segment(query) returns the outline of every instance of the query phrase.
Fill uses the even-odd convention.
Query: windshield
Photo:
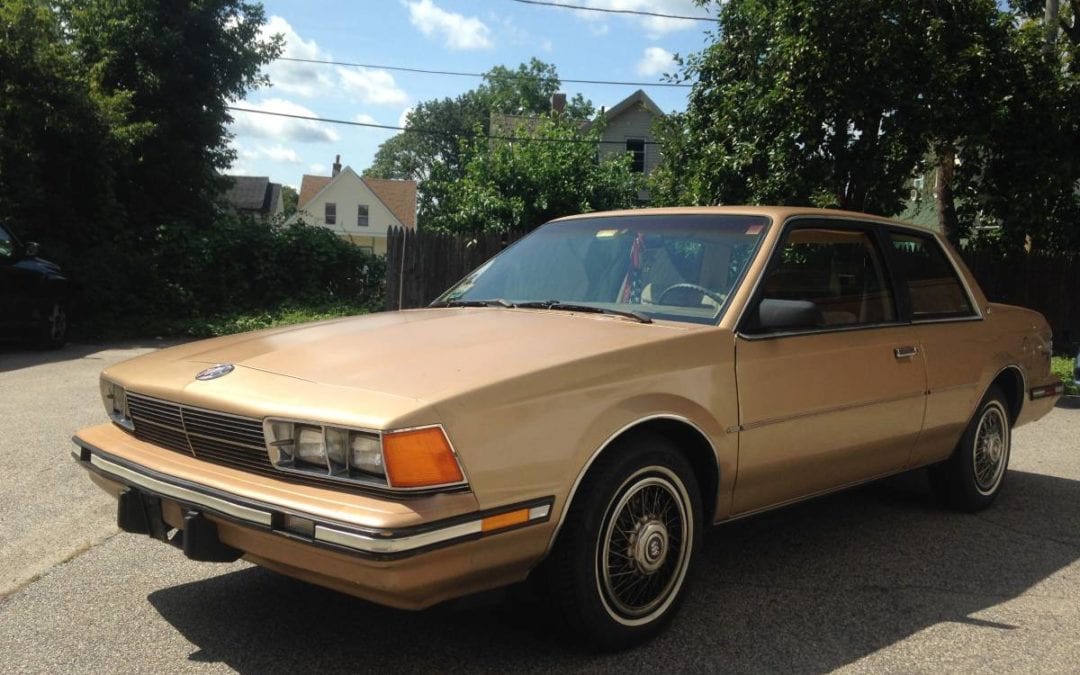
[[[763,236],[769,220],[763,216],[702,214],[698,215],[653,215],[587,218],[547,223],[470,274],[432,304],[497,300],[513,304],[554,302],[643,314],[651,318],[714,324],[724,311],[728,300]]]

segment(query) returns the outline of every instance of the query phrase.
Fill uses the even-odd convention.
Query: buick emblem
[[[198,373],[195,377],[196,380],[203,381],[213,380],[222,377],[226,375],[234,370],[234,365],[226,363],[224,364],[218,364],[205,369]]]

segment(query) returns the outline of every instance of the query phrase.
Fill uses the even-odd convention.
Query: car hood
[[[528,310],[497,308],[440,308],[375,314],[258,332],[187,344],[143,357],[140,372],[170,371],[189,383],[199,371],[212,364],[230,363],[240,368],[292,378],[310,383],[377,392],[419,401],[433,401],[526,374],[612,352],[677,337],[700,326],[662,323],[644,324],[616,316],[583,314],[554,310]],[[170,361],[168,369],[155,369],[151,361],[164,366],[163,359]]]

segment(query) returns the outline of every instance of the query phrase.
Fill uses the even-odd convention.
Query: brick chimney
[[[332,166],[332,177],[336,177],[340,173],[341,169],[340,159],[340,155],[336,155],[335,160]]]
[[[553,115],[560,115],[565,112],[566,102],[566,94],[562,92],[557,92],[551,96],[551,108]]]

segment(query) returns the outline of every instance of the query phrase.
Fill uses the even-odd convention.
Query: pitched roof
[[[627,111],[636,104],[641,106],[656,116],[664,117],[664,113],[662,111],[642,89],[639,89],[609,109],[605,111],[605,117],[609,120]]]
[[[393,180],[362,177],[364,182],[406,228],[415,229],[416,225],[417,199],[417,183],[412,180]]]
[[[412,180],[393,180],[362,177],[360,179],[405,227],[414,229],[416,225],[417,195],[417,183]],[[338,177],[306,175],[302,177],[297,209],[301,209],[334,181]],[[347,167],[338,174],[339,177],[352,170]]]
[[[268,206],[267,202],[271,184],[267,176],[236,176],[230,175],[225,177],[230,181],[229,186],[222,196],[224,202],[235,209],[249,211],[262,211]]]
[[[324,176],[308,175],[306,174],[302,176],[301,186],[298,198],[298,208],[302,208],[323,189],[332,181],[332,177]]]

